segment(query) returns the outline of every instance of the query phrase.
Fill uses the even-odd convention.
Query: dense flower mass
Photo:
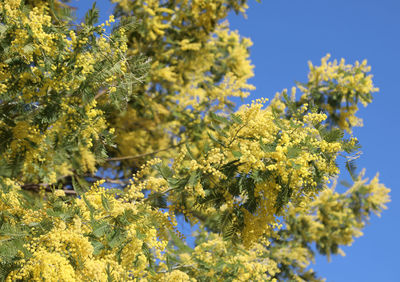
[[[351,128],[357,126],[362,126],[362,120],[354,115],[358,110],[358,101],[367,106],[372,100],[372,93],[376,92],[380,89],[374,87],[372,80],[372,75],[368,74],[371,68],[365,59],[361,64],[357,61],[354,66],[349,64],[345,64],[344,58],[339,63],[335,60],[329,63],[330,54],[329,54],[321,59],[321,66],[314,66],[309,62],[310,72],[308,78],[309,80],[307,84],[299,85],[300,90],[304,93],[303,99],[310,99],[323,111],[328,113],[333,122],[337,124],[342,129],[351,133]]]
[[[128,94],[124,86],[129,76],[126,69],[130,61],[124,56],[126,49],[126,37],[122,28],[109,37],[101,25],[95,26],[85,23],[73,29],[69,28],[69,22],[62,25],[54,24],[48,4],[39,2],[29,12],[24,9],[23,1],[5,1],[1,7],[1,34],[0,38],[3,49],[0,66],[0,95],[2,111],[5,115],[1,122],[0,132],[2,139],[3,161],[9,164],[18,163],[18,169],[13,171],[13,175],[20,174],[25,181],[40,180],[46,183],[55,183],[59,177],[70,174],[74,170],[93,172],[99,157],[104,158],[104,145],[111,144],[111,134],[109,126],[104,117],[104,110],[97,104],[95,95],[97,91],[109,92],[112,100],[121,99]],[[120,85],[116,95],[116,85]]]
[[[327,135],[323,123],[328,117],[324,114],[307,112],[307,105],[303,105],[290,120],[285,117],[283,106],[280,114],[275,110],[276,102],[263,109],[265,100],[258,100],[249,105],[242,107],[235,115],[235,121],[221,120],[224,127],[206,132],[215,139],[205,150],[198,154],[198,158],[193,158],[185,148],[186,157],[179,159],[180,164],[175,165],[176,170],[181,170],[181,174],[189,173],[193,180],[186,188],[185,192],[195,197],[206,199],[222,197],[221,204],[211,207],[221,209],[225,212],[233,212],[233,220],[239,221],[238,216],[244,218],[244,226],[241,232],[245,244],[255,241],[261,236],[277,225],[276,216],[291,198],[299,204],[304,198],[313,198],[330,178],[339,172],[336,162],[337,154],[343,151],[343,147],[354,143],[354,139],[347,140],[333,139]],[[235,187],[240,187],[248,184],[251,190],[245,187],[238,191]]]
[[[352,65],[323,58],[319,67],[311,64],[308,81],[293,87],[291,95],[285,89],[271,100],[259,99],[235,111],[230,97],[247,97],[254,87],[247,82],[253,74],[248,51],[251,41],[230,30],[226,17],[230,11],[244,13],[247,6],[244,0],[193,1],[117,0],[115,13],[103,24],[97,24],[98,12],[95,6],[87,12],[83,23],[75,23],[65,2],[53,1],[3,0],[0,7],[0,280],[15,281],[313,281],[320,280],[309,266],[317,251],[323,255],[343,254],[340,246],[349,245],[359,236],[372,213],[380,214],[389,200],[389,190],[375,177],[370,182],[353,168],[359,145],[351,129],[362,124],[356,115],[359,100],[366,107],[375,91],[366,61]],[[338,160],[345,160],[353,182],[344,193],[338,193],[331,184],[339,174]],[[195,228],[195,234],[184,233],[178,222],[183,219]],[[104,29],[111,24],[115,24],[109,35]],[[185,240],[188,235],[195,239],[192,245]]]
[[[246,81],[253,76],[253,67],[249,59],[248,49],[252,44],[250,39],[241,37],[237,32],[229,29],[229,23],[225,20],[229,11],[244,12],[247,6],[245,1],[227,1],[223,0],[213,1],[175,1],[141,0],[139,1],[111,1],[117,3],[117,13],[123,17],[133,15],[140,20],[135,28],[128,32],[129,44],[128,55],[146,55],[152,59],[146,84],[141,85],[141,101],[131,101],[129,111],[117,117],[113,125],[116,129],[118,149],[122,155],[135,155],[147,153],[174,145],[180,140],[190,140],[196,142],[196,137],[202,130],[202,116],[211,111],[228,111],[234,105],[228,98],[233,97],[245,98],[254,87]],[[140,166],[143,160],[133,159],[120,163],[122,167],[128,163],[129,167]]]

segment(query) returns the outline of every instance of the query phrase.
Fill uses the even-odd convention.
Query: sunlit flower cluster
[[[372,102],[372,93],[377,92],[379,89],[374,86],[372,80],[372,75],[367,73],[372,69],[365,60],[360,64],[357,60],[354,65],[346,64],[343,58],[339,63],[335,60],[329,62],[330,54],[321,59],[321,66],[315,66],[309,61],[310,71],[308,77],[308,83],[298,85],[299,89],[304,93],[303,99],[312,99],[315,101],[323,101],[322,104],[317,104],[320,109],[325,111],[330,114],[337,125],[344,130],[351,132],[351,128],[355,126],[362,126],[362,120],[354,115],[358,110],[358,104],[359,100],[365,106]]]

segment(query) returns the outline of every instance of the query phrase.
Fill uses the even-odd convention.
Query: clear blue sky
[[[358,161],[358,167],[367,169],[367,175],[372,178],[376,172],[380,172],[380,179],[388,187],[392,189],[391,195],[392,201],[380,219],[373,215],[370,225],[364,229],[364,236],[356,239],[352,246],[345,249],[346,257],[335,256],[329,264],[322,256],[317,258],[316,264],[312,266],[322,277],[326,277],[328,281],[400,281],[398,266],[400,250],[398,235],[400,234],[400,207],[398,203],[400,194],[397,188],[397,176],[400,176],[400,106],[400,91],[398,85],[400,81],[400,1],[396,0],[265,0],[260,3],[250,0],[247,20],[241,16],[231,15],[229,19],[232,29],[237,29],[241,35],[251,38],[254,44],[251,50],[251,58],[255,67],[255,77],[251,81],[257,88],[247,101],[260,97],[272,98],[276,91],[292,87],[295,81],[305,81],[308,71],[307,60],[317,64],[326,53],[331,53],[332,58],[345,58],[347,62],[366,59],[372,67],[375,83],[380,89],[371,105],[361,111],[360,115],[364,120],[364,127],[355,130],[354,134],[361,141],[363,154]],[[101,9],[101,17],[103,22],[113,10],[109,1],[102,0],[97,2]],[[74,5],[80,8],[78,14],[82,18],[82,13],[91,5],[92,1],[87,0],[74,1]]]

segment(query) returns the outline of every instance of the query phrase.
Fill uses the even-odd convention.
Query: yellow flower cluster
[[[355,126],[362,126],[362,120],[354,115],[358,110],[358,100],[365,106],[372,101],[372,93],[380,90],[373,85],[372,76],[367,74],[371,69],[366,60],[360,63],[357,60],[354,65],[346,64],[343,58],[339,63],[335,60],[329,62],[330,54],[321,59],[321,66],[315,66],[309,61],[310,71],[308,77],[308,83],[303,85],[297,85],[304,94],[303,98],[309,97],[316,98],[317,102],[319,97],[311,97],[314,95],[322,95],[325,97],[322,105],[316,105],[334,117],[335,121],[340,128],[351,133],[351,128]]]
[[[335,59],[332,63],[327,61],[331,58],[329,53],[323,58],[321,60],[321,65],[317,67],[310,62],[309,63],[310,72],[308,78],[310,83],[317,85],[324,82],[335,80],[337,81],[337,90],[345,95],[349,94],[354,96],[357,92],[362,93],[376,92],[380,89],[374,87],[372,81],[372,75],[367,76],[364,74],[371,71],[371,67],[367,65],[367,61],[365,60],[361,63],[356,61],[355,65],[345,64],[345,60],[342,58],[339,64]],[[369,100],[360,100],[366,106]],[[327,90],[327,88],[322,88],[321,91]]]
[[[288,225],[289,228],[298,230],[306,242],[317,242],[328,256],[332,253],[339,253],[345,255],[342,250],[333,248],[334,245],[345,245],[350,246],[355,238],[363,235],[361,230],[365,225],[365,220],[369,218],[371,211],[379,215],[382,210],[386,208],[385,204],[390,201],[388,194],[390,190],[380,183],[377,175],[368,183],[368,179],[363,179],[364,171],[359,175],[354,183],[346,192],[341,194],[334,191],[335,185],[331,188],[324,188],[315,199],[306,201],[301,205],[297,207],[290,205],[288,212],[288,217],[297,224]],[[359,203],[358,206],[354,206],[355,202]],[[325,242],[320,238],[326,238]]]
[[[224,164],[226,158],[219,148],[213,148],[207,155],[206,157],[198,162],[196,160],[192,160],[191,159],[189,171],[194,171],[201,170],[203,173],[212,175],[218,179],[223,180],[227,177],[216,168]]]
[[[17,210],[21,210],[20,214],[26,215],[22,222],[9,222],[14,225],[30,226],[30,232],[25,234],[27,242],[24,246],[25,250],[17,261],[18,269],[10,273],[7,278],[9,282],[15,279],[48,280],[61,279],[65,281],[87,280],[94,281],[106,281],[108,268],[115,279],[132,280],[149,277],[147,256],[143,246],[154,252],[156,258],[164,260],[164,252],[167,245],[168,230],[176,225],[175,219],[168,225],[170,214],[158,210],[154,210],[144,201],[131,201],[129,196],[119,199],[100,186],[105,181],[99,181],[79,199],[72,200],[67,203],[58,197],[60,193],[55,192],[54,196],[61,209],[61,215],[56,215],[55,204],[48,201],[44,202],[42,209],[35,214],[21,206],[22,200],[18,192],[20,188],[17,184],[8,179],[2,179],[2,188],[7,185],[10,191],[4,195],[7,200],[1,207],[1,211],[11,210],[9,205],[14,204],[12,213],[18,215]],[[48,219],[52,222],[52,227],[44,232],[43,228],[35,228]],[[179,272],[171,272],[161,276],[166,279],[179,278]],[[80,211],[71,218],[61,216],[75,210]],[[0,239],[10,240],[9,236]]]
[[[161,281],[166,282],[171,282],[175,281],[180,282],[184,282],[191,281],[189,282],[197,281],[196,279],[192,278],[191,278],[185,273],[179,270],[174,270],[171,272],[166,274]]]
[[[8,281],[35,279],[31,281],[38,281],[41,279],[45,281],[56,281],[55,277],[57,277],[57,280],[65,281],[69,281],[71,282],[76,281],[77,278],[74,272],[73,268],[67,259],[61,255],[55,252],[51,252],[44,250],[35,251],[30,260],[27,261],[23,260],[19,263],[24,264],[19,271],[15,271],[15,274],[11,274],[7,279]]]
[[[201,243],[196,246],[190,258],[185,259],[185,264],[192,265],[193,277],[202,278],[198,280],[212,280],[216,278],[219,281],[223,281],[224,277],[236,281],[277,281],[271,278],[279,271],[277,264],[272,260],[261,255],[267,251],[264,245],[260,244],[256,244],[251,248],[244,251],[241,246],[233,246],[228,242],[223,240],[220,236],[213,234],[207,238],[207,241]],[[239,266],[234,273],[230,266]]]
[[[220,141],[204,155],[199,155],[197,159],[182,161],[181,169],[189,168],[189,173],[201,173],[211,179],[206,188],[198,182],[187,185],[187,191],[195,197],[203,197],[213,190],[223,194],[225,201],[224,210],[232,211],[238,207],[244,214],[244,228],[240,234],[245,245],[250,245],[258,240],[264,234],[269,234],[276,228],[281,226],[277,221],[276,215],[280,213],[289,199],[293,199],[296,204],[307,198],[312,197],[318,192],[317,184],[326,183],[331,175],[336,175],[339,171],[335,161],[338,154],[342,149],[341,141],[326,141],[317,128],[326,120],[327,116],[322,113],[306,113],[307,105],[303,105],[296,115],[289,119],[279,115],[275,110],[276,103],[272,103],[269,107],[264,108],[267,99],[259,99],[248,105],[242,106],[235,115],[242,122],[233,124],[225,129],[225,134],[219,134]],[[250,212],[243,206],[248,200],[248,191],[244,190],[240,195],[233,195],[224,188],[224,183],[229,182],[222,169],[226,165],[236,161],[238,165],[236,175],[266,175],[255,183],[253,196],[257,198],[257,206],[255,211]]]

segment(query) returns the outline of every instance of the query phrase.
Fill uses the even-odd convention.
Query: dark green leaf
[[[85,15],[85,24],[88,25],[92,26],[98,22],[99,16],[99,11],[96,7],[96,2],[94,2],[91,9],[87,11],[87,12]]]

